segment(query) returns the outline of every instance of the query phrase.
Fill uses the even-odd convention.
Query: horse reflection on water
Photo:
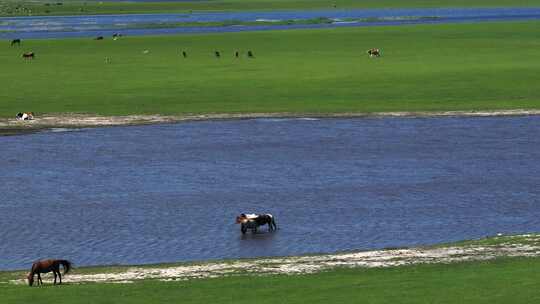
[[[252,233],[256,233],[259,226],[268,225],[268,231],[272,231],[277,230],[277,226],[273,215],[269,214],[245,214],[243,213],[236,217],[236,223],[241,225],[241,231],[244,235],[250,229]]]

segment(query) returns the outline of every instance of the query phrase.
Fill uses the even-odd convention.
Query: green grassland
[[[281,112],[298,113],[331,113],[397,111],[484,110],[527,108],[540,109],[540,27],[538,22],[524,22],[374,27],[163,36],[125,37],[116,41],[109,38],[99,42],[90,38],[78,39],[25,40],[20,47],[10,47],[7,41],[0,47],[0,81],[3,85],[0,95],[0,116],[9,117],[20,111],[33,111],[39,113],[81,112],[107,115],[152,114]],[[365,52],[370,47],[380,47],[383,53],[382,58],[369,58]],[[20,54],[25,51],[35,51],[36,60],[23,60]],[[246,58],[246,50],[252,50],[256,58]],[[215,49],[222,51],[222,58],[214,58]],[[178,54],[182,49],[188,52],[187,60]],[[241,58],[233,58],[234,50],[241,50]],[[111,58],[111,63],[105,63],[105,57]]]
[[[316,9],[389,8],[412,7],[417,8],[430,7],[525,7],[540,6],[540,0],[361,0],[235,0],[182,1],[178,2],[132,2],[61,0],[40,0],[32,1],[0,0],[0,16],[27,15],[60,15],[138,13],[165,13],[199,11],[230,11],[253,10],[293,10]]]
[[[257,303],[412,303],[534,303],[540,302],[540,258],[519,258],[517,259],[502,259],[486,262],[406,266],[382,269],[338,269],[312,275],[238,276],[210,279],[165,282],[153,280],[141,281],[131,284],[89,284],[53,286],[48,284],[41,288],[30,288],[24,285],[0,284],[0,292],[3,303],[169,303],[237,303],[248,299]]]
[[[540,299],[540,258],[507,258],[502,257],[494,260],[469,262],[457,262],[446,264],[421,264],[383,268],[338,268],[314,274],[282,275],[250,275],[241,273],[219,278],[170,281],[142,280],[129,284],[93,283],[51,285],[51,276],[45,278],[45,284],[42,288],[12,284],[7,281],[23,278],[26,271],[0,272],[0,296],[3,303],[220,303],[237,303],[239,295],[248,297],[257,303],[438,303],[537,303]],[[500,236],[427,247],[424,249],[444,247],[493,246],[538,246],[538,234],[515,236]],[[127,270],[130,266],[76,267],[74,273],[81,274],[115,273]],[[192,263],[169,264],[141,266],[137,267],[167,267],[194,264]]]

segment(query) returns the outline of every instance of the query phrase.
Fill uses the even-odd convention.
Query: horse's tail
[[[274,230],[277,230],[278,228],[275,221],[275,217],[271,214],[269,214],[271,221],[271,223],[270,223],[274,228]]]
[[[66,260],[59,260],[59,264],[61,264],[63,266],[64,270],[64,275],[68,273],[71,269],[72,267],[72,263],[70,261]]]

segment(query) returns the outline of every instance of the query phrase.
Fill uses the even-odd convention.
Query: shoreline
[[[28,134],[60,128],[73,129],[102,127],[143,125],[202,121],[235,120],[274,118],[345,118],[425,118],[448,117],[497,117],[520,116],[535,116],[540,115],[540,110],[534,109],[517,109],[511,110],[465,111],[444,111],[398,112],[376,112],[368,113],[356,112],[334,113],[240,113],[223,113],[172,115],[151,114],[145,115],[105,116],[91,114],[69,113],[37,115],[34,120],[24,121],[19,121],[14,118],[0,118],[0,136],[19,135]]]
[[[84,1],[70,2],[65,2],[60,6],[44,1],[6,1],[0,4],[0,17],[9,18],[23,17],[76,16],[116,15],[153,14],[165,14],[169,13],[182,14],[217,12],[224,12],[231,13],[261,11],[319,10],[354,9],[403,9],[426,8],[495,8],[500,7],[507,8],[524,8],[539,7],[537,0],[526,3],[516,3],[506,0],[500,0],[490,3],[482,1],[472,1],[467,5],[457,6],[450,1],[440,1],[436,3],[410,4],[404,4],[397,1],[387,1],[383,3],[376,1],[365,1],[361,3],[350,1],[339,1],[336,6],[324,1],[314,1],[308,5],[303,1],[277,1],[272,5],[265,3],[255,3],[247,5],[233,1],[204,1],[199,3],[165,0],[152,2],[138,1],[91,1],[83,4]]]
[[[63,280],[69,284],[98,283],[133,283],[141,280],[178,281],[246,275],[298,275],[318,273],[338,268],[382,268],[424,264],[442,264],[485,261],[503,258],[527,257],[532,258],[540,256],[540,234],[525,234],[524,235],[498,236],[477,240],[435,246],[348,252],[328,254],[263,258],[209,261],[203,262],[171,264],[120,266],[83,267],[75,273],[67,275]],[[26,284],[25,279],[21,278],[20,274],[23,270],[2,272],[13,276],[0,284]],[[50,273],[45,280],[49,280]]]

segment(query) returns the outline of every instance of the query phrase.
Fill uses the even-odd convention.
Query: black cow
[[[380,50],[377,48],[372,48],[367,51],[367,55],[368,53],[370,57],[380,57]]]

